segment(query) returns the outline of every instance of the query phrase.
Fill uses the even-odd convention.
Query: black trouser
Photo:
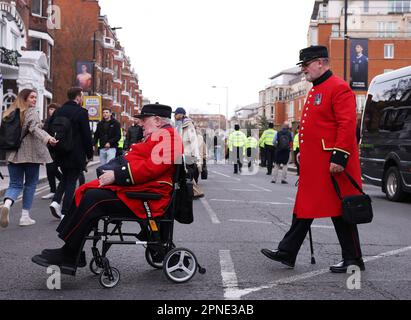
[[[273,164],[275,159],[275,148],[274,146],[266,145],[265,146],[266,159],[267,173],[271,175],[272,173]]]
[[[234,173],[238,173],[238,171],[239,169],[241,173],[242,166],[242,162],[241,162],[243,154],[243,147],[233,147],[233,157],[232,159],[234,163]]]
[[[64,193],[64,198],[62,206],[62,214],[64,215],[68,213],[70,206],[73,200],[76,187],[80,174],[82,170],[74,168],[61,168],[62,174],[62,178],[58,186],[57,191],[52,200],[60,204]]]
[[[266,167],[266,152],[265,148],[261,147],[260,148],[260,153],[261,163],[261,167]]]
[[[257,148],[247,148],[246,155],[247,153],[248,167],[249,168],[253,167],[252,166],[252,164],[255,160],[257,155]]]
[[[46,170],[48,182],[49,182],[50,190],[51,193],[56,193],[56,178],[60,181],[62,177],[62,176],[58,169],[57,165],[53,162],[51,163],[47,163],[46,166]]]
[[[348,260],[358,259],[362,257],[357,226],[346,223],[342,217],[333,217],[332,220],[342,251],[342,255],[343,259]],[[282,240],[279,244],[278,249],[289,253],[291,256],[296,257],[314,219],[300,219],[296,218],[296,215],[293,215],[292,225]]]
[[[79,184],[80,187],[82,185],[85,184],[85,176],[84,171],[81,171],[79,175],[79,180],[78,178]]]
[[[74,200],[68,214],[63,219],[57,229],[59,236],[73,252],[78,253],[80,249],[84,238],[89,235],[99,218],[104,216],[132,218],[137,216],[117,197],[116,193],[110,190],[98,189],[91,189],[85,193],[78,207],[75,207]]]
[[[297,175],[301,174],[300,173],[300,166],[298,160],[297,162],[297,157],[300,151],[299,152],[299,148],[297,148],[294,152],[295,163],[297,170]]]
[[[194,179],[196,183],[198,183],[199,175],[200,174],[198,168],[196,164],[187,164],[186,167],[187,167],[188,175],[190,178]]]

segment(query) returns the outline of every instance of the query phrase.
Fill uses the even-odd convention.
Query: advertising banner
[[[83,103],[83,107],[87,109],[89,116],[89,120],[92,121],[100,121],[102,118],[102,100],[100,96],[84,96]]]
[[[351,38],[350,41],[350,85],[353,90],[362,90],[366,91],[368,88],[368,39],[361,39]]]

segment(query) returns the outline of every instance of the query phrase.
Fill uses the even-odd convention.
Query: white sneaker
[[[46,195],[41,197],[42,199],[47,200],[52,199],[54,197],[55,193],[50,193]]]
[[[62,214],[61,213],[61,206],[55,201],[51,203],[49,207],[52,215],[58,219],[61,219]]]
[[[3,206],[0,213],[0,226],[4,228],[6,228],[8,226],[9,222],[9,216],[10,208],[6,206]]]
[[[36,223],[36,221],[32,219],[28,216],[23,216],[20,218],[19,225],[20,226],[28,226],[32,225]]]

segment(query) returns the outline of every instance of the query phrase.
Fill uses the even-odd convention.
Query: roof
[[[282,75],[296,75],[296,76],[302,73],[301,67],[297,66],[298,67],[295,67],[281,71],[281,72],[269,78],[271,80],[277,78]]]

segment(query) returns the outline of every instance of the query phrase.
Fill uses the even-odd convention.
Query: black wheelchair
[[[191,250],[181,247],[176,247],[173,241],[173,231],[176,214],[180,214],[181,205],[190,206],[192,211],[192,200],[190,192],[184,189],[190,188],[184,163],[175,165],[176,169],[173,180],[173,189],[170,201],[164,215],[154,218],[152,217],[148,201],[161,199],[162,195],[153,193],[127,192],[127,197],[142,201],[145,209],[146,218],[121,218],[101,217],[92,231],[83,241],[82,248],[86,241],[92,241],[92,258],[89,264],[90,271],[99,277],[99,282],[105,288],[113,288],[120,282],[120,273],[118,269],[111,266],[107,253],[112,245],[140,245],[145,247],[145,257],[148,264],[155,269],[162,269],[167,279],[175,283],[183,283],[189,281],[195,274],[197,270],[201,274],[205,273],[206,269],[200,266],[195,255]],[[142,239],[141,233],[127,233],[122,231],[123,222],[137,222],[146,231],[145,235],[146,239]],[[101,250],[97,247],[101,241]],[[100,221],[102,221],[102,228],[99,228]],[[188,198],[180,199],[188,196]]]

